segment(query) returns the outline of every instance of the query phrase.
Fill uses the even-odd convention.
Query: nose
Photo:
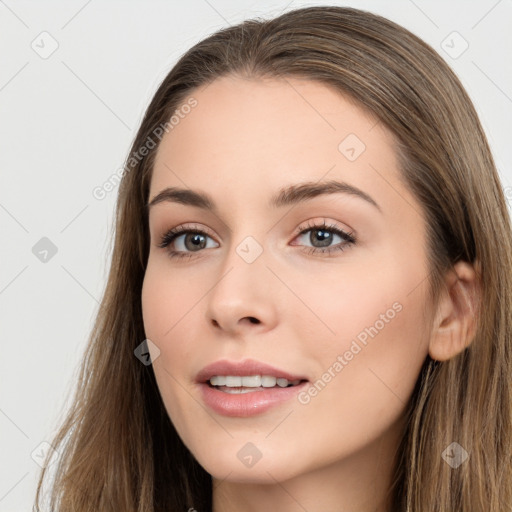
[[[207,307],[206,316],[213,329],[235,336],[251,332],[255,330],[260,333],[274,328],[277,316],[274,288],[280,283],[266,266],[263,254],[252,263],[248,263],[232,248],[228,257],[211,290],[207,295]]]

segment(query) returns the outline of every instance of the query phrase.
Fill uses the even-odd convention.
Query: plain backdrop
[[[0,0],[0,138],[1,142],[0,193],[0,344],[0,512],[31,511],[41,457],[67,407],[80,360],[106,283],[110,253],[109,245],[117,188],[99,200],[92,193],[122,166],[145,109],[155,89],[179,57],[196,42],[220,28],[254,17],[273,17],[284,11],[311,5],[347,5],[373,11],[401,24],[433,46],[454,69],[475,103],[496,160],[507,197],[512,204],[512,58],[512,0],[446,1],[419,0],[328,2],[223,0],[157,1],[125,1],[74,0],[65,2]]]

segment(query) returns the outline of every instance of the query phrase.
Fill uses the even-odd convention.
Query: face
[[[204,469],[216,478],[242,482],[275,482],[306,474],[336,463],[375,458],[377,448],[390,452],[396,448],[404,412],[429,348],[424,317],[427,297],[425,227],[420,205],[400,181],[392,134],[347,98],[319,83],[295,79],[258,81],[225,76],[191,94],[198,103],[165,135],[157,152],[149,195],[151,245],[142,293],[143,316],[146,336],[155,345],[153,368],[165,407],[180,437]],[[235,363],[234,368],[212,370],[214,375],[269,375],[283,372],[306,382],[285,388],[275,387],[236,393],[195,381],[203,368],[219,360]],[[211,203],[207,209],[189,196],[161,192],[172,187],[207,195]],[[259,381],[227,379],[224,385],[249,386]],[[250,359],[274,368],[235,367]]]

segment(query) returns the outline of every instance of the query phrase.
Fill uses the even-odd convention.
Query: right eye
[[[186,229],[181,225],[166,232],[162,237],[158,247],[163,248],[169,248],[167,252],[171,258],[193,257],[193,253],[199,252],[205,248],[212,248],[207,246],[207,238],[213,238],[208,233],[200,229]],[[170,248],[173,244],[182,248],[177,250],[176,248],[172,249]]]

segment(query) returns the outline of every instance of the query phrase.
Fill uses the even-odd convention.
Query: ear
[[[432,359],[442,361],[450,359],[464,350],[473,340],[476,330],[481,293],[479,265],[474,266],[464,261],[458,261],[447,274],[445,280],[446,288],[441,294],[432,329],[429,347],[429,354]]]

